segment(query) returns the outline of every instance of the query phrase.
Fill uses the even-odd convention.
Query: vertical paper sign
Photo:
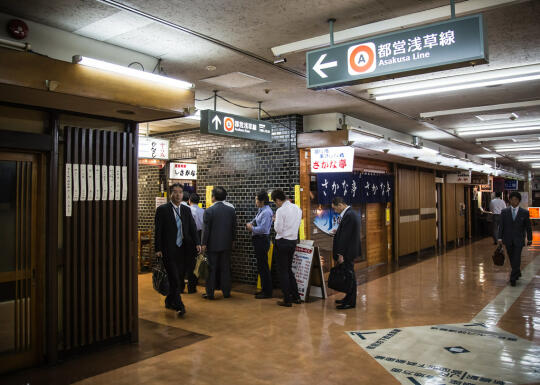
[[[122,198],[120,198],[124,201],[127,200],[128,192],[128,173],[127,166],[122,166]]]
[[[79,164],[74,164],[72,165],[73,171],[72,175],[73,187],[73,201],[78,201],[79,199]]]
[[[66,216],[71,218],[72,214],[72,196],[73,192],[72,187],[72,165],[70,164],[66,164],[65,167],[65,190],[66,208],[65,206],[66,212]]]
[[[107,200],[108,198],[108,170],[107,165],[103,165],[101,170],[102,174],[102,193],[101,200]]]
[[[309,283],[311,272],[312,261],[314,252],[314,247],[310,245],[302,244],[298,244],[293,257],[292,266],[291,270],[295,276],[297,282],[298,290],[299,295],[301,300],[305,301]]]
[[[108,173],[109,173],[108,177],[109,189],[108,200],[114,200],[115,198],[114,194],[115,190],[115,182],[114,177],[115,179],[115,174],[114,165],[109,165],[109,168]]]
[[[80,200],[84,202],[87,198],[87,176],[86,178],[87,165],[85,164],[81,164],[80,167]]]
[[[119,166],[115,166],[115,200],[120,200],[121,186],[121,167]]]
[[[93,165],[89,164],[87,166],[87,179],[88,183],[87,192],[87,200],[91,201],[94,200],[94,170]]]
[[[101,180],[100,165],[96,165],[94,166],[95,170],[94,178],[95,182],[95,200],[98,201],[101,199]]]

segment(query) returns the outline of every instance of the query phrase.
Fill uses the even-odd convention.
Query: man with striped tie
[[[199,237],[197,231],[196,225],[189,207],[181,204],[183,193],[183,187],[179,184],[173,184],[170,188],[170,202],[157,207],[155,218],[155,246],[156,256],[161,256],[168,276],[169,284],[169,293],[165,300],[165,307],[177,311],[179,315],[185,314],[185,307],[181,300],[180,291],[183,285],[180,281],[184,276],[184,271],[187,265],[187,261],[189,257],[189,251],[185,245],[195,244],[198,252],[201,250]]]

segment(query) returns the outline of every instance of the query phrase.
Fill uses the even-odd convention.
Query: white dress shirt
[[[494,214],[501,214],[501,210],[505,209],[506,208],[506,204],[503,200],[499,198],[495,198],[490,202],[489,207],[490,211]]]
[[[297,240],[302,217],[302,210],[296,205],[287,200],[286,200],[281,207],[276,210],[276,218],[274,224],[274,229],[276,233],[276,239]]]

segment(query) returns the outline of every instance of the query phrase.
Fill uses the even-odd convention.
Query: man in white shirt
[[[293,302],[299,304],[301,303],[296,280],[292,270],[292,262],[298,238],[298,233],[302,217],[302,212],[300,208],[286,199],[284,192],[281,190],[274,190],[271,194],[272,199],[278,208],[276,212],[274,224],[274,229],[276,233],[275,246],[276,250],[278,274],[281,288],[283,292],[283,300],[276,303],[281,306],[291,307]]]
[[[501,198],[501,193],[497,192],[494,199],[489,203],[489,210],[493,216],[493,234],[494,244],[497,243],[498,236],[500,223],[500,217],[501,211],[506,208],[506,203]]]

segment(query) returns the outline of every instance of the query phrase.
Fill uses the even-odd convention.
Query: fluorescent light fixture
[[[196,120],[200,121],[201,119],[201,114],[200,110],[197,110],[194,114],[183,117],[186,119]]]
[[[505,148],[496,148],[496,151],[503,152],[509,152],[528,151],[540,151],[540,146],[535,146],[537,147],[531,147]]]
[[[467,136],[478,135],[498,133],[507,133],[519,131],[531,131],[540,130],[540,125],[536,126],[531,126],[506,128],[494,129],[481,129],[466,131],[461,131],[456,133],[460,136]]]
[[[367,91],[374,96],[376,100],[384,100],[446,92],[513,83],[536,80],[540,80],[540,64],[534,64],[525,66],[515,67],[447,77],[422,81],[405,83],[374,88]]]
[[[486,151],[491,152],[492,152],[492,150],[486,147],[480,147]]]
[[[184,81],[150,73],[114,64],[99,60],[78,55],[77,55],[72,58],[74,64],[79,64],[119,74],[134,77],[167,86],[171,86],[183,89],[189,89],[193,88],[193,84]]]
[[[540,100],[533,100],[531,101],[510,103],[491,105],[480,106],[455,109],[426,112],[420,113],[420,117],[425,119],[434,117],[451,115],[471,113],[489,111],[505,109],[515,109],[529,107],[540,106]]]
[[[384,138],[384,135],[371,132],[356,128],[352,127],[349,131],[351,131],[354,133],[359,134],[363,136],[366,136],[371,138],[382,139]]]
[[[417,148],[414,144],[404,141],[398,139],[390,138],[388,140],[396,144],[413,148]]]
[[[531,163],[531,168],[540,168],[540,163],[533,163],[532,165]]]
[[[540,162],[540,157],[534,157],[530,158],[518,158],[517,160],[520,162]]]
[[[509,122],[492,124],[478,125],[471,126],[455,127],[455,131],[461,132],[481,130],[485,130],[507,128],[519,128],[523,127],[536,126],[540,125],[540,120],[536,119],[534,120],[530,120],[514,122]]]

